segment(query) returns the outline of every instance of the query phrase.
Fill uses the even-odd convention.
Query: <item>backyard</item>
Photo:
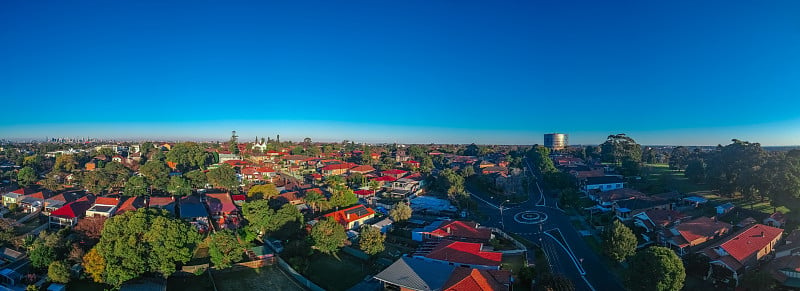
[[[670,169],[667,164],[645,164],[641,170],[641,174],[642,180],[638,181],[632,183],[632,187],[645,193],[654,194],[663,193],[673,191],[677,191],[681,193],[691,193],[701,191],[710,191],[709,185],[701,185],[690,182],[681,171]]]
[[[214,282],[218,291],[229,291],[240,290],[257,291],[280,290],[305,290],[294,281],[275,266],[269,266],[255,269],[243,267],[238,270],[213,273]]]
[[[321,287],[327,290],[345,290],[360,282],[373,271],[378,271],[374,268],[372,268],[369,261],[363,261],[347,254],[343,252],[338,252],[338,258],[320,253],[316,253],[309,258],[310,264],[303,274],[307,278]]]

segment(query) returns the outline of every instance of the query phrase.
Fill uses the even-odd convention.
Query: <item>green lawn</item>
[[[248,268],[242,268],[239,270],[220,273],[214,273],[213,275],[217,290],[222,291],[244,290],[253,291],[284,290],[304,290],[295,282],[279,270],[277,266],[270,266],[256,269]]]
[[[515,275],[522,267],[526,266],[525,257],[521,254],[517,255],[503,255],[501,263],[501,269],[511,271]]]
[[[321,287],[327,290],[346,290],[353,286],[362,280],[373,271],[369,262],[365,262],[341,252],[338,255],[339,259],[333,256],[316,253],[309,258],[310,263],[307,270],[302,274],[307,278]]]
[[[663,193],[671,191],[677,191],[683,193],[690,193],[702,191],[709,191],[710,187],[706,185],[699,185],[691,182],[684,176],[683,172],[669,169],[668,165],[664,164],[646,164],[642,167],[641,174],[642,180],[633,183],[632,186],[638,190],[647,193],[654,194]]]

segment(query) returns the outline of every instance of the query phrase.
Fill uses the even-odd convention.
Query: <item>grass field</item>
[[[361,281],[369,274],[371,269],[368,262],[364,262],[340,251],[338,255],[339,259],[333,256],[316,253],[309,258],[311,263],[303,275],[326,290],[346,290]]]
[[[243,268],[240,270],[212,274],[218,291],[232,291],[236,290],[259,291],[278,290],[299,291],[304,289],[300,287],[291,279],[279,270],[277,266],[270,266],[256,269],[248,268]]]
[[[669,169],[668,164],[647,164],[642,167],[641,174],[642,180],[633,184],[633,187],[640,191],[651,194],[655,194],[673,191],[677,191],[683,193],[690,193],[704,191],[710,191],[710,187],[706,185],[699,185],[691,182],[684,176],[683,172]]]

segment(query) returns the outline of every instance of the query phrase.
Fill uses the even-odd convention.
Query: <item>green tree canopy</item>
[[[142,166],[139,169],[140,174],[146,179],[146,183],[153,188],[161,191],[165,191],[169,183],[169,170],[162,160],[160,161],[156,159],[153,159],[148,161]]]
[[[325,254],[335,254],[340,248],[344,246],[347,238],[344,227],[333,219],[324,219],[317,222],[312,228],[310,236],[313,243],[314,248]]]
[[[177,168],[183,172],[193,169],[204,169],[213,162],[213,155],[205,150],[205,149],[198,144],[193,142],[185,142],[183,143],[179,143],[172,147],[170,151],[166,155],[166,161],[177,163]]]
[[[330,202],[332,206],[337,207],[347,207],[358,203],[358,198],[355,194],[349,187],[342,185],[338,185],[331,187],[331,193]]]
[[[191,259],[195,246],[200,240],[200,234],[188,224],[180,220],[170,217],[162,210],[146,209],[140,209],[136,211],[129,211],[106,220],[100,241],[96,247],[99,253],[106,262],[105,273],[105,282],[117,286],[126,281],[138,277],[143,274],[149,272],[159,273],[167,277],[175,271],[177,264],[187,262]]]
[[[262,185],[256,185],[251,187],[247,193],[247,196],[253,198],[260,198],[269,199],[278,196],[279,192],[274,184],[264,184]]]
[[[398,222],[402,221],[407,220],[412,216],[412,211],[411,207],[404,203],[400,202],[399,202],[390,210],[389,215],[392,219],[393,221]]]
[[[606,227],[602,235],[603,237],[603,247],[604,253],[617,262],[622,262],[627,258],[635,254],[637,243],[637,239],[631,229],[626,226],[616,219],[610,225]]]
[[[629,290],[639,290],[676,291],[682,289],[686,274],[683,263],[679,257],[671,249],[657,246],[651,246],[639,252],[630,260],[626,282]]]
[[[606,162],[618,164],[626,160],[641,162],[642,153],[642,149],[640,145],[636,143],[634,139],[624,134],[618,134],[614,135],[609,135],[606,141],[600,145],[602,158],[603,162]]]
[[[35,183],[37,179],[35,171],[31,166],[26,166],[19,170],[17,174],[17,181],[20,186],[24,187],[28,187],[34,184],[36,184]]]
[[[239,182],[236,175],[236,171],[230,165],[226,164],[222,164],[222,165],[209,171],[206,176],[207,176],[208,182],[217,187],[223,188],[233,192],[235,192],[239,186]]]
[[[359,239],[359,246],[361,250],[370,255],[374,255],[379,253],[383,251],[384,247],[385,235],[380,232],[380,230],[370,225],[364,225],[361,227],[361,231]]]
[[[127,196],[143,196],[147,194],[147,190],[148,186],[144,177],[140,176],[134,176],[129,178],[125,185],[124,189],[123,194]]]
[[[279,229],[291,221],[295,221],[302,224],[303,217],[294,205],[286,204],[277,211],[271,208],[268,200],[257,200],[243,204],[242,211],[244,217],[248,222],[248,227],[255,233],[261,236]]]
[[[210,236],[209,254],[212,262],[216,268],[221,269],[228,268],[234,263],[241,261],[243,256],[243,247],[234,233],[228,229],[216,232]]]
[[[47,274],[50,280],[57,283],[65,284],[69,283],[70,279],[70,268],[68,264],[64,261],[54,261],[49,265]]]
[[[186,179],[182,177],[178,176],[172,176],[168,185],[167,191],[173,195],[180,196],[192,195],[192,188],[190,182]]]
[[[536,145],[530,149],[527,155],[533,168],[543,174],[552,173],[557,171],[552,160],[550,158],[550,152],[549,148],[540,145]]]

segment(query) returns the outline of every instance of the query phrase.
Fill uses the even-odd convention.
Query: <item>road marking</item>
[[[568,246],[564,246],[565,243],[566,245],[566,241],[563,243],[552,235],[547,232],[550,231],[554,230],[558,231],[562,238],[566,239],[563,235],[558,228],[556,228],[544,232],[544,234],[550,237],[560,245],[568,254],[572,260],[581,275],[585,275],[586,273],[582,266],[580,264],[572,251]]]
[[[538,211],[524,211],[518,213],[514,215],[514,220],[519,223],[524,224],[536,224],[541,223],[547,220],[548,216],[546,213]]]

